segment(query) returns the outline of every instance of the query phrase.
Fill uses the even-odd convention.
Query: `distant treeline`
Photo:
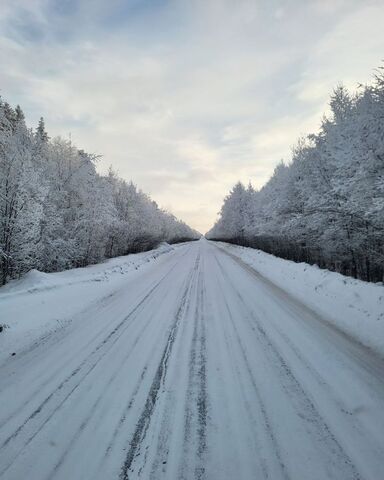
[[[219,219],[207,236],[212,239],[222,240],[256,248],[290,260],[307,262],[364,280],[376,282],[384,280],[384,79],[383,70],[379,69],[371,85],[361,86],[356,94],[351,94],[342,85],[335,89],[330,99],[331,117],[323,119],[319,133],[310,135],[300,140],[294,149],[291,162],[287,165],[280,163],[268,183],[257,192],[251,185],[246,188],[239,182],[224,200]]]
[[[18,105],[15,109],[0,99],[0,285],[33,268],[46,272],[51,272],[95,263],[107,258],[150,249],[163,240],[171,243],[198,238],[198,233],[165,211],[134,185],[119,178],[111,169],[106,176],[98,174],[95,167],[97,157],[78,149],[69,141],[61,138],[49,139],[42,118],[35,132],[26,127],[23,111]]]

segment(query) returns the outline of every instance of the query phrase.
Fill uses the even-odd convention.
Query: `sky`
[[[29,126],[36,126],[40,116],[44,117],[49,135],[68,137],[81,149],[102,155],[97,168],[103,174],[111,164],[120,176],[135,183],[161,205],[204,234],[216,220],[224,196],[238,180],[261,188],[281,160],[289,161],[292,148],[300,136],[317,131],[333,88],[341,82],[352,89],[371,81],[374,69],[380,66],[384,58],[384,0],[1,0],[0,16],[0,95],[13,105],[21,104]]]

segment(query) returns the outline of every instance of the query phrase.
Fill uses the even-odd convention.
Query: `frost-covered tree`
[[[383,280],[384,270],[384,71],[379,69],[372,85],[363,87],[353,96],[342,84],[335,89],[330,99],[331,115],[323,119],[320,131],[300,140],[293,150],[291,162],[287,165],[279,164],[267,184],[258,191],[250,191],[248,196],[244,196],[246,205],[240,207],[239,198],[240,189],[238,184],[225,199],[219,219],[207,236],[211,238],[222,239],[256,247],[287,258],[314,263],[357,277],[374,281]],[[250,212],[245,219],[244,211]]]
[[[36,261],[37,251],[38,227],[42,212],[41,204],[44,194],[39,180],[39,176],[32,161],[32,138],[26,127],[20,107],[14,110],[6,103],[0,103],[0,234],[1,270],[2,284],[9,277],[22,273],[32,267]]]
[[[26,127],[23,113],[19,105],[14,109],[0,98],[0,269],[1,283],[18,276],[32,268],[50,272],[97,262],[109,257],[152,248],[162,241],[174,242],[198,237],[197,233],[168,213],[162,210],[144,193],[134,185],[121,179],[111,170],[106,177],[97,173],[96,164],[98,157],[78,149],[69,141],[60,138],[50,139],[46,131],[43,117],[34,132]]]

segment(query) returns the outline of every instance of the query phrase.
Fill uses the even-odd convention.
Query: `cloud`
[[[30,122],[35,125],[40,115],[45,116],[50,135],[70,133],[79,147],[104,155],[99,165],[102,172],[112,163],[122,176],[135,182],[162,205],[170,207],[174,213],[202,231],[207,230],[216,217],[223,197],[237,179],[260,186],[265,182],[281,158],[289,159],[291,148],[298,136],[317,128],[331,88],[344,79],[349,86],[368,79],[373,68],[379,65],[384,45],[380,27],[384,19],[384,13],[379,1],[292,1],[289,5],[284,1],[218,0],[169,1],[109,0],[80,1],[68,0],[6,0],[0,14],[0,93],[11,102],[21,104]]]
[[[323,105],[336,84],[341,82],[351,89],[356,89],[358,83],[365,83],[371,81],[373,69],[379,66],[383,59],[384,45],[384,37],[378,33],[384,20],[384,10],[382,1],[374,1],[360,2],[359,7],[349,8],[344,1],[335,2],[334,8],[344,6],[345,12],[341,19],[328,33],[321,37],[312,50],[311,56],[301,74],[301,78],[292,90],[296,92],[296,98],[304,102]],[[331,6],[327,1],[322,7]]]

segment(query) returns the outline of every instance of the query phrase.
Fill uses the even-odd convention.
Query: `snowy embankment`
[[[322,316],[335,327],[384,357],[384,288],[382,284],[374,284],[358,280],[304,263],[297,263],[279,258],[259,250],[218,242],[220,248],[238,257],[266,278],[295,297]]]
[[[87,309],[90,305],[108,297],[135,274],[136,270],[141,270],[155,261],[165,254],[173,251],[175,247],[163,243],[156,249],[146,252],[113,258],[99,264],[55,273],[45,273],[33,270],[26,274],[22,279],[12,281],[0,289],[0,324],[3,328],[0,338],[0,362],[7,357],[34,344],[43,342],[54,334],[70,325],[74,318],[78,318],[83,310]]]

